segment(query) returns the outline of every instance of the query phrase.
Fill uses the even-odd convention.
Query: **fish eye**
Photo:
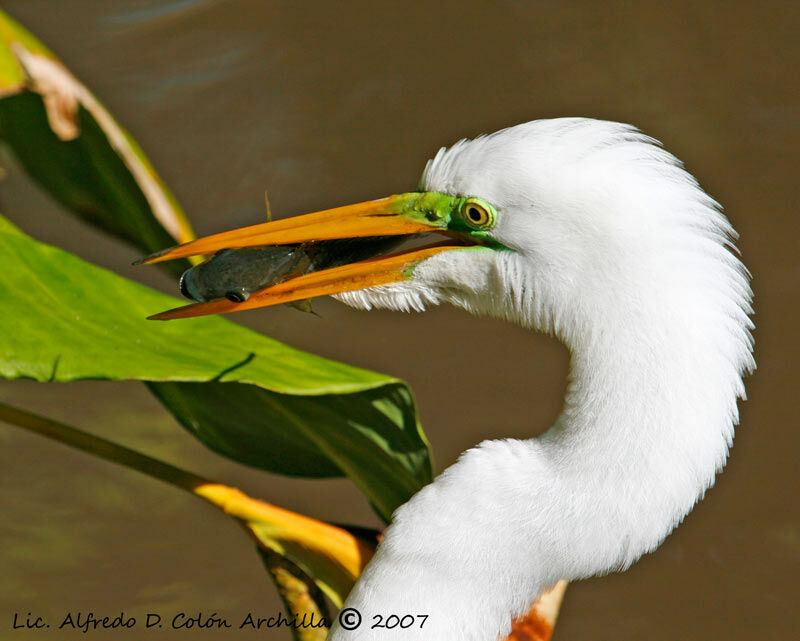
[[[181,293],[186,299],[195,300],[188,289],[187,276],[190,270],[190,269],[182,274],[180,278],[179,285]]]
[[[464,220],[471,228],[478,230],[487,230],[492,228],[495,223],[495,212],[492,206],[477,198],[469,198],[464,203],[461,209],[461,213]]]
[[[249,298],[249,294],[243,290],[241,291],[230,291],[225,294],[225,298],[232,302],[237,303],[245,302]]]

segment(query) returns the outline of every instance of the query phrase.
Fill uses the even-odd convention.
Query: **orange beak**
[[[405,235],[436,231],[446,233],[451,214],[458,207],[458,198],[431,192],[413,192],[247,227],[202,238],[148,256],[136,263],[151,263],[215,252],[222,249],[274,245],[286,245],[326,240],[374,236]],[[421,261],[443,251],[461,248],[468,244],[463,240],[447,241],[430,246],[305,274],[254,292],[243,303],[221,298],[177,308],[148,317],[155,320],[165,320],[245,310],[393,283],[409,278],[414,267]]]

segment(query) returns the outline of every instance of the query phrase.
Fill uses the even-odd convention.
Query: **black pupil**
[[[244,298],[240,293],[236,292],[230,292],[226,294],[226,298],[232,302],[244,302]]]
[[[468,210],[468,216],[472,221],[477,223],[481,222],[483,217],[481,211],[477,208],[471,206]]]

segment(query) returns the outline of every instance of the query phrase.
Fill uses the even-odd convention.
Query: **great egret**
[[[571,351],[571,370],[564,408],[553,427],[538,439],[486,441],[462,454],[458,461],[396,511],[378,549],[344,605],[359,612],[363,621],[356,630],[333,629],[332,640],[377,640],[493,641],[508,633],[512,618],[526,611],[537,596],[560,579],[577,579],[624,569],[645,553],[654,550],[700,499],[726,461],[738,419],[737,398],[744,397],[743,375],[754,369],[749,277],[734,248],[735,231],[717,206],[675,157],[630,125],[588,119],[570,118],[529,122],[440,150],[424,169],[419,191],[211,236],[149,257],[151,262],[233,247],[294,243],[333,238],[441,232],[451,238],[444,243],[300,276],[253,294],[242,304],[223,299],[169,311],[155,318],[170,318],[251,308],[331,293],[359,309],[421,310],[444,301],[478,314],[503,318],[557,336]],[[372,629],[375,620],[412,614],[414,625],[404,630]],[[482,401],[480,377],[442,382],[471,386]]]

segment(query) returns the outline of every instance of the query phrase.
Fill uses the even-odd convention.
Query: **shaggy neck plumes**
[[[430,614],[423,630],[404,630],[404,639],[447,641],[485,641],[507,633],[512,617],[525,611],[538,594],[561,578],[575,579],[622,569],[657,546],[700,498],[724,462],[732,436],[738,374],[734,365],[718,352],[698,317],[676,327],[670,314],[662,314],[656,333],[652,323],[622,325],[568,342],[572,352],[571,380],[564,410],[553,427],[541,439],[488,441],[462,455],[460,460],[398,510],[375,559],[346,604],[366,614]],[[384,639],[380,630],[363,630],[332,639]]]

